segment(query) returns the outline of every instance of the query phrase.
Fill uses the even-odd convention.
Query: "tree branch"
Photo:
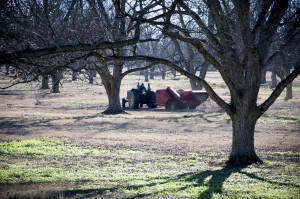
[[[283,80],[277,85],[275,89],[266,101],[259,106],[258,107],[259,112],[260,110],[261,116],[265,111],[269,110],[268,109],[275,101],[280,95],[281,93],[289,83],[291,83],[300,73],[300,61],[298,61],[297,66],[293,71],[292,73],[291,73]]]
[[[148,69],[149,68],[150,68],[156,64],[154,63],[152,63],[148,65],[143,67],[139,68],[130,69],[122,73],[121,77],[123,78],[124,77],[129,74],[133,72],[144,70]]]

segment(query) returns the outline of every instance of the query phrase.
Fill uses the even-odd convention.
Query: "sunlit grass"
[[[295,123],[299,123],[300,121],[300,115],[280,115],[272,116],[264,115],[266,116],[262,116],[258,121],[259,123],[268,124],[266,123],[273,124],[282,124]]]
[[[259,152],[267,162],[262,165],[256,165],[240,168],[225,168],[224,164],[227,157],[227,153],[208,153],[204,154],[190,153],[183,155],[160,154],[153,151],[142,151],[124,148],[106,149],[61,142],[57,140],[31,140],[4,142],[0,143],[1,160],[0,165],[0,184],[31,183],[58,183],[55,190],[46,192],[44,196],[39,195],[39,190],[31,190],[30,197],[41,196],[39,197],[78,196],[96,192],[102,196],[112,197],[116,194],[129,198],[141,197],[160,198],[284,198],[299,198],[300,176],[300,167],[298,163],[273,160],[275,156],[293,157],[299,160],[299,152]],[[69,187],[59,187],[62,182],[70,182]],[[75,191],[72,184],[77,181]]]
[[[25,157],[44,156],[75,156],[90,155],[94,155],[105,154],[107,151],[101,148],[97,149],[84,149],[72,144],[63,143],[59,141],[53,140],[40,140],[32,139],[30,140],[13,141],[7,142],[0,142],[0,157],[27,156]]]

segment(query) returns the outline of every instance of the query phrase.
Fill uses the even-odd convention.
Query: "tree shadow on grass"
[[[181,191],[193,187],[207,186],[207,189],[198,196],[199,199],[208,199],[213,198],[213,194],[218,193],[222,193],[223,189],[223,183],[229,178],[231,174],[240,172],[244,167],[225,167],[218,170],[207,170],[202,172],[196,173],[187,173],[183,174],[173,177],[159,178],[160,181],[150,182],[153,180],[158,180],[156,179],[150,179],[147,183],[140,185],[122,185],[114,186],[109,188],[87,189],[79,189],[58,191],[46,194],[49,196],[56,196],[70,197],[79,196],[84,198],[87,197],[95,197],[104,196],[106,193],[118,195],[118,198],[124,198],[128,199],[158,196],[167,190],[152,191],[151,193],[129,194],[122,193],[120,190],[137,190],[148,187],[152,190],[155,190],[154,186],[160,186],[164,184],[175,182],[189,182],[189,185],[184,185],[175,191]],[[257,176],[249,176],[255,178]]]
[[[212,170],[214,171],[209,170],[199,173],[190,175],[185,178],[186,181],[192,182],[196,182],[194,186],[201,186],[205,185],[209,187],[205,191],[201,193],[200,194],[198,198],[203,199],[208,199],[213,198],[213,194],[218,193],[222,193],[223,191],[223,183],[232,175],[230,174],[241,172],[241,170],[246,167],[224,167],[224,168],[217,170]],[[210,178],[206,183],[206,179],[209,178],[210,176]]]
[[[167,185],[164,189],[155,190],[157,186],[161,187],[165,184],[182,182],[182,186],[177,188],[175,191],[178,192],[183,191],[192,187],[206,187],[206,191],[200,192],[197,198],[202,199],[210,199],[214,197],[214,194],[221,194],[224,192],[223,185],[226,180],[234,173],[240,173],[245,175],[253,179],[273,184],[277,184],[280,186],[294,186],[298,187],[297,185],[274,182],[257,176],[255,174],[251,174],[241,170],[247,167],[224,167],[217,170],[206,170],[201,172],[195,173],[187,173],[181,174],[177,176],[170,176],[162,178],[153,178],[142,184],[136,185],[132,185],[125,183],[119,183],[118,185],[101,187],[97,188],[76,188],[72,189],[72,186],[68,189],[63,190],[49,191],[44,192],[42,195],[38,194],[38,197],[47,198],[61,198],[59,197],[68,198],[104,198],[122,198],[131,199],[136,198],[151,197],[155,198],[156,196],[161,198],[165,192],[169,192]],[[128,193],[123,192],[122,190],[128,190]],[[149,191],[144,191],[149,187]],[[142,193],[137,193],[140,189]],[[136,192],[131,194],[130,191]],[[23,198],[22,196],[17,198]],[[84,185],[85,187],[88,185]]]

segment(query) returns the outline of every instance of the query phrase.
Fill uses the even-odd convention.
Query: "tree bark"
[[[201,66],[200,72],[200,76],[198,76],[202,79],[206,79],[205,78],[209,65],[210,64],[206,61],[204,61]],[[197,82],[197,83],[194,87],[191,81],[190,83],[193,90],[201,90],[203,89],[203,85],[202,82]],[[194,85],[196,82],[197,81],[193,81]]]
[[[150,79],[152,79],[153,81],[155,74],[155,67],[151,67],[150,70]]]
[[[47,75],[42,75],[42,84],[41,89],[49,89],[50,88],[49,85],[49,76]]]
[[[60,93],[59,86],[61,78],[61,76],[60,72],[54,72],[51,74],[52,82],[52,93]]]
[[[72,72],[72,81],[77,81],[77,72],[73,71]]]
[[[89,70],[88,73],[89,84],[93,84],[94,82],[94,78],[95,74],[94,76],[95,71],[93,70]]]
[[[275,69],[272,70],[271,81],[271,88],[273,89],[277,86],[277,82]]]
[[[145,82],[149,82],[149,73],[148,69],[146,70],[143,71],[143,72],[145,79],[144,80]]]
[[[293,98],[292,86],[292,82],[289,84],[288,85],[286,88],[286,93],[285,100],[288,100]]]
[[[261,81],[260,83],[263,84],[267,82],[266,80],[266,76],[267,72],[265,69],[263,72],[262,70]]]
[[[10,69],[9,65],[6,65],[5,68],[6,72],[5,73],[6,76],[9,76],[9,69]]]
[[[107,108],[103,113],[104,114],[118,114],[124,112],[121,106],[120,97],[120,90],[121,80],[116,79],[112,81],[105,81],[105,83],[103,82],[105,88],[107,93],[108,99],[109,104]]]
[[[106,114],[117,114],[122,113],[124,112],[121,106],[120,97],[120,91],[121,83],[123,78],[122,74],[123,62],[117,62],[117,61],[113,64],[115,64],[113,74],[111,74],[107,65],[103,63],[99,68],[97,71],[100,76],[108,97],[108,104],[109,102],[107,109],[103,112],[101,113]]]
[[[254,132],[257,119],[251,111],[252,110],[247,110],[249,111],[239,111],[233,115],[231,116],[232,120],[233,135],[232,136],[232,149],[227,164],[231,166],[232,165],[236,166],[243,165],[249,165],[255,163],[262,163],[262,162],[257,155],[255,151],[254,142]]]

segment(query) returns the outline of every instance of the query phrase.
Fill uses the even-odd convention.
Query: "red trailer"
[[[166,109],[184,109],[188,108],[190,109],[194,109],[202,103],[207,100],[208,96],[209,96],[207,92],[205,91],[200,91],[192,90],[190,91],[176,90],[170,87],[165,88],[167,89],[160,89],[156,91],[156,104],[160,106],[165,106]]]

